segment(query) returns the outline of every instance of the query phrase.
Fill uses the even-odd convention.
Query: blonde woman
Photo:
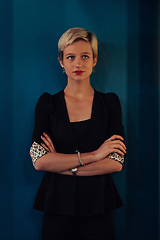
[[[111,173],[121,171],[124,163],[124,156],[126,153],[126,147],[124,143],[124,129],[122,123],[122,118],[120,102],[116,94],[112,93],[104,94],[93,89],[90,83],[90,77],[97,62],[98,48],[97,39],[95,35],[82,28],[71,28],[62,35],[58,43],[59,55],[59,61],[68,78],[68,81],[65,89],[53,95],[45,92],[39,99],[36,107],[35,116],[35,124],[30,153],[35,169],[41,171],[45,171],[44,177],[40,185],[35,201],[34,208],[44,212],[42,234],[44,240],[57,239],[85,239],[89,240],[114,239],[114,224],[112,212],[115,209],[123,205],[120,197],[112,179]]]

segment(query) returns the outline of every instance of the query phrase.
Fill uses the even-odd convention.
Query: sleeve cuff
[[[34,141],[30,149],[30,155],[32,160],[33,166],[37,160],[38,159],[48,153],[50,153],[46,150],[44,150],[46,149],[39,144],[35,142]]]
[[[114,153],[110,153],[108,156],[109,158],[114,159],[114,160],[120,162],[123,166],[124,162],[124,156],[121,155],[117,153],[113,152]]]

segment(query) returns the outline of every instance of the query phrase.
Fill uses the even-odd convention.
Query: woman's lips
[[[80,75],[85,71],[78,70],[73,72],[76,73],[74,74]]]

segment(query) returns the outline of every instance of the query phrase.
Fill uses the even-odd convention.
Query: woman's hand
[[[43,134],[41,137],[41,139],[42,139],[44,143],[41,143],[41,144],[45,149],[51,153],[52,153],[56,152],[52,141],[48,134],[44,133]]]
[[[94,152],[96,157],[97,161],[100,160],[104,159],[107,156],[111,153],[115,152],[119,154],[124,156],[126,153],[126,147],[124,143],[121,141],[125,140],[119,135],[113,135],[112,137],[108,139]]]

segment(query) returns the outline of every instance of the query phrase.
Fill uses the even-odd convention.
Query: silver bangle
[[[78,159],[80,163],[81,166],[85,166],[82,161],[81,158],[79,150],[77,153],[78,157]]]

